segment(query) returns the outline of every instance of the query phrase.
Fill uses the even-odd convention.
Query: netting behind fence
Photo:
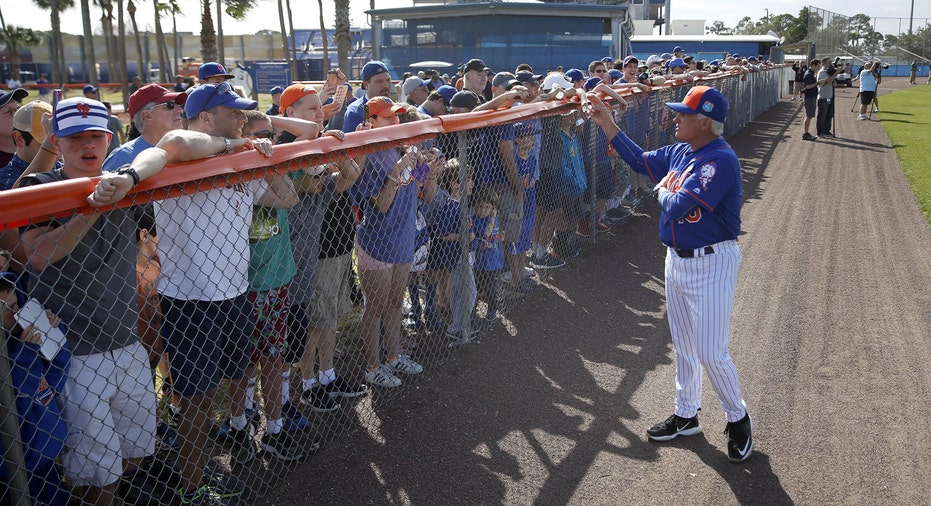
[[[13,254],[0,285],[7,342],[0,364],[3,439],[7,504],[32,494],[51,504],[70,497],[90,501],[100,486],[126,503],[177,504],[181,492],[196,492],[194,500],[248,504],[274,493],[275,484],[318,449],[351,429],[376,422],[378,407],[397,401],[417,378],[443,365],[460,347],[474,345],[486,333],[509,326],[509,317],[549,281],[550,273],[600,243],[599,234],[620,227],[648,197],[654,183],[632,172],[612,151],[602,130],[582,114],[577,101],[555,99],[494,112],[445,115],[430,119],[399,112],[387,105],[370,131],[304,141],[259,116],[249,116],[241,132],[245,139],[278,138],[270,157],[254,151],[174,164],[145,180],[115,207],[92,208],[85,204],[98,178],[67,177],[60,169],[30,177],[24,188],[0,193],[0,224]],[[701,81],[717,87],[731,102],[726,134],[735,132],[786,94],[791,70],[776,68],[761,72],[720,75]],[[615,116],[621,129],[647,150],[675,142],[675,118],[664,102],[681,100],[690,86],[664,86],[645,92],[624,90],[630,109]],[[237,120],[203,112],[190,121],[193,134],[169,134],[156,162],[202,158],[202,154],[236,150],[241,143]],[[101,135],[84,132],[60,146],[92,175]],[[19,310],[19,329],[8,317]],[[130,166],[144,173],[138,157]],[[104,169],[121,167],[109,159]]]

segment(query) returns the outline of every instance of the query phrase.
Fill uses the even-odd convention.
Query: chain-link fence
[[[402,112],[402,124],[313,140],[284,143],[300,136],[282,132],[270,157],[254,150],[171,165],[141,183],[117,207],[89,208],[85,198],[95,192],[96,178],[72,177],[56,170],[33,177],[25,187],[0,193],[0,229],[11,250],[0,285],[6,346],[0,347],[0,429],[4,451],[3,504],[90,502],[111,494],[124,504],[252,504],[273,493],[278,482],[318,448],[351,429],[377,424],[379,408],[402,399],[406,388],[496,327],[510,327],[509,318],[537,291],[547,289],[553,271],[600,243],[599,234],[620,227],[648,197],[654,182],[634,173],[613,153],[602,130],[581,114],[579,102],[555,99],[498,111],[444,115],[429,119]],[[748,74],[724,74],[700,81],[719,88],[731,103],[726,134],[734,133],[786,94],[790,69],[776,68]],[[689,86],[667,86],[627,94],[629,110],[615,118],[631,138],[649,150],[675,141],[674,116],[663,103],[682,99]],[[237,149],[239,132],[212,115],[215,125],[191,125],[192,131],[210,133],[143,152],[131,166],[142,174],[141,157],[155,153],[158,163]],[[66,161],[95,176],[95,135],[82,132],[80,142],[61,142]],[[241,133],[246,138],[274,137],[267,118],[251,115]]]

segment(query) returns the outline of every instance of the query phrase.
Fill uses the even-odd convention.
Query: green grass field
[[[931,224],[931,153],[931,99],[931,85],[917,85],[904,90],[892,93],[881,97],[882,111],[879,116],[884,119],[895,118],[895,121],[882,121],[882,124],[891,140],[904,171],[926,220]]]

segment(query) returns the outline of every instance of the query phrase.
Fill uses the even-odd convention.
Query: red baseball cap
[[[147,84],[139,89],[130,96],[127,111],[132,117],[148,103],[164,103],[173,102],[181,106],[186,102],[188,95],[182,92],[170,92],[156,84]]]

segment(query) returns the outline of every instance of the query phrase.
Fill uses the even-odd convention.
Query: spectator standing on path
[[[7,80],[7,86],[9,90],[13,90],[18,88],[22,88],[22,82],[14,77],[11,77],[11,78]]]
[[[914,58],[910,67],[909,84],[916,85],[916,80],[918,69],[918,60]]]
[[[83,93],[84,97],[88,99],[99,100],[99,89],[91,84],[83,86]]]
[[[807,68],[798,62],[795,62],[792,67],[795,73],[794,78],[793,95],[791,100],[802,100],[802,96],[801,96],[804,84],[804,78]]]
[[[694,86],[680,103],[665,104],[679,115],[675,118],[677,143],[646,152],[622,133],[613,120],[612,111],[597,98],[593,99],[592,118],[605,132],[616,152],[636,171],[647,175],[655,182],[662,214],[660,218],[660,238],[667,247],[665,273],[668,320],[676,355],[676,382],[675,413],[666,420],[647,430],[650,440],[665,441],[702,432],[697,415],[702,399],[702,369],[706,371],[726,413],[729,461],[740,462],[748,458],[752,451],[751,422],[740,388],[736,368],[728,352],[730,323],[741,253],[736,241],[740,228],[740,212],[742,204],[742,185],[739,159],[722,136],[729,102],[715,89],[705,86]]]
[[[876,69],[879,65],[879,61],[877,61],[867,64],[857,77],[860,82],[860,88],[859,97],[861,102],[858,120],[867,120],[866,112],[867,108],[873,100],[875,96],[878,84],[878,78],[876,73]]]
[[[816,117],[817,113],[818,82],[816,76],[816,72],[820,69],[821,61],[816,58],[810,61],[808,70],[804,73],[802,91],[805,110],[804,131],[802,139],[812,141],[817,138],[809,133],[811,120]]]
[[[839,74],[839,70],[828,63],[824,63],[818,73],[818,111],[816,127],[818,137],[824,137],[833,138],[832,129],[835,111],[835,90],[834,83],[837,76]]]
[[[47,78],[46,74],[42,73],[37,81],[39,99],[50,103],[51,90]]]

